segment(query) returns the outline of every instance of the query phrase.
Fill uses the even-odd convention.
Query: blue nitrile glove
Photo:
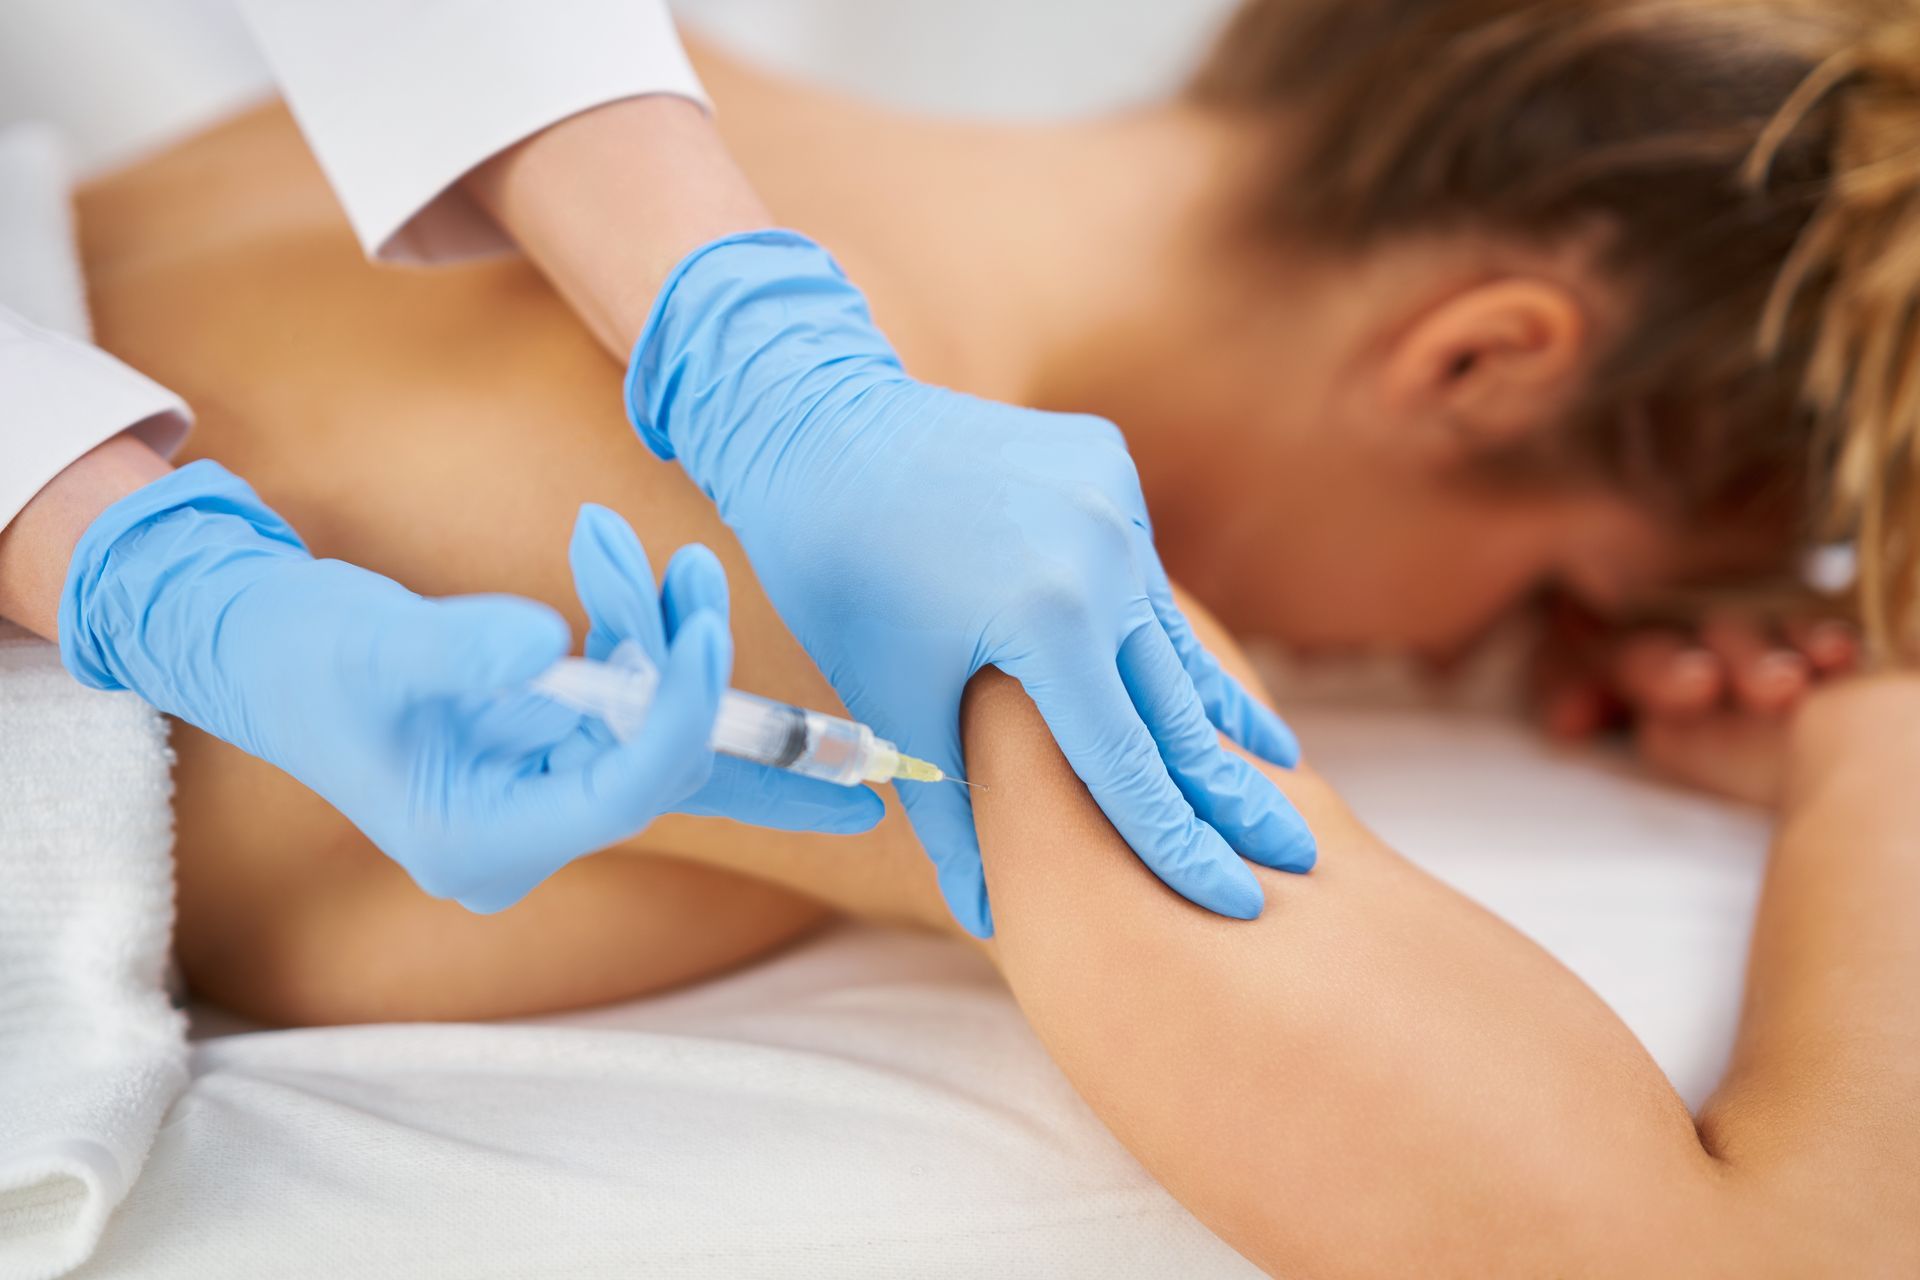
[[[1285,726],[1216,665],[1179,613],[1154,547],[1138,478],[1120,432],[1105,420],[1012,408],[914,382],[873,323],[864,299],[822,248],[792,232],[762,232],[715,241],[681,263],[661,293],[628,373],[628,409],[643,438],[662,458],[678,457],[741,539],[774,605],[855,715],[908,752],[960,774],[959,706],[966,682],[991,664],[1022,682],[1078,775],[1137,854],[1175,891],[1219,913],[1250,919],[1262,910],[1262,889],[1234,852],[1270,867],[1306,872],[1316,858],[1312,833],[1273,783],[1218,743],[1216,726],[1265,759],[1291,766],[1298,746]],[[967,791],[961,787],[904,785],[900,792],[957,920],[980,937],[993,928]]]
[[[158,707],[280,767],[334,805],[430,893],[484,912],[507,908],[569,861],[632,836],[669,809],[700,810],[709,794],[754,800],[731,814],[816,829],[864,830],[881,816],[877,797],[826,786],[750,796],[733,781],[714,791],[710,730],[731,665],[724,577],[710,555],[683,555],[668,576],[663,608],[632,532],[606,511],[585,510],[575,536],[574,563],[597,631],[642,641],[662,667],[661,691],[640,736],[621,746],[597,724],[523,691],[568,649],[568,627],[551,609],[513,596],[426,600],[378,574],[310,556],[294,532],[242,482],[211,462],[197,462],[134,493],[104,512],[82,537],[69,570],[59,621],[63,661],[76,678],[96,688],[133,690]]]

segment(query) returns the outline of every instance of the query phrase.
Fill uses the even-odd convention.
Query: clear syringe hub
[[[848,787],[895,780],[934,782],[946,780],[938,767],[906,755],[862,724],[730,689],[723,696],[711,746],[721,753]],[[629,641],[616,649],[605,664],[568,658],[534,682],[535,691],[573,709],[602,719],[618,739],[627,740],[639,731],[658,686],[658,670],[639,646]]]

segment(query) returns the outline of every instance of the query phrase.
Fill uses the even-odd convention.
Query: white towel
[[[0,623],[0,1280],[57,1276],[84,1261],[143,1164],[163,1114],[186,1085],[184,1025],[162,988],[173,916],[169,753],[161,717],[133,697],[86,691],[63,670],[54,647]],[[45,325],[84,337],[87,325],[59,148],[48,130],[19,128],[0,132],[0,299]]]
[[[61,667],[54,647],[7,628],[0,636],[0,1277],[23,1280],[59,1275],[84,1260],[138,1173],[165,1112],[186,1084],[185,1022],[166,997],[163,982],[173,915],[169,754],[161,717],[134,697],[83,690]]]

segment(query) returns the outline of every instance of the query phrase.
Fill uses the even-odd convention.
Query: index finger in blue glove
[[[594,504],[585,504],[579,511],[569,548],[569,558],[577,593],[591,621],[585,650],[587,658],[604,661],[620,643],[629,639],[641,645],[649,657],[657,662],[667,653],[667,635],[648,557],[629,523],[608,508]]]
[[[1225,671],[1211,652],[1200,643],[1183,611],[1179,608],[1170,583],[1150,540],[1145,542],[1140,558],[1147,580],[1151,604],[1203,704],[1208,718],[1221,732],[1262,759],[1285,768],[1297,767],[1301,753],[1298,738],[1279,716],[1252,695],[1240,681]]]
[[[825,834],[854,835],[872,830],[885,816],[885,806],[879,794],[864,786],[847,787],[717,754],[711,779],[678,810],[689,815],[725,818],[775,830],[820,832]]]
[[[700,611],[710,611],[726,621],[731,615],[731,595],[725,571],[715,554],[703,544],[694,543],[681,548],[674,554],[663,577],[661,605],[668,637],[673,636],[687,616]]]
[[[1274,869],[1305,873],[1313,867],[1317,850],[1311,830],[1283,793],[1245,759],[1225,749],[1167,635],[1155,620],[1138,627],[1124,642],[1119,657],[1119,671],[1175,782],[1199,818],[1218,832],[1243,857]]]
[[[1163,882],[1189,900],[1216,913],[1241,919],[1257,919],[1264,905],[1264,893],[1257,879],[1216,830],[1201,821],[1170,775],[1156,741],[1136,709],[1116,667],[1109,661],[1077,664],[1068,669],[1007,670],[1024,684],[1069,762],[1116,830]]]

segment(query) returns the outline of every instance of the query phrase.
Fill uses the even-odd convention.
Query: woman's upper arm
[[[1311,772],[1274,775],[1317,830],[1321,865],[1306,878],[1259,871],[1269,902],[1261,920],[1242,923],[1211,916],[1163,888],[1114,833],[1069,768],[1019,685],[991,671],[976,679],[963,717],[971,776],[990,789],[976,794],[976,812],[998,929],[994,955],[1056,1060],[1107,1123],[1175,1195],[1256,1262],[1298,1274],[1392,1274],[1416,1246],[1438,1273],[1498,1267],[1541,1274],[1582,1246],[1617,1256],[1621,1221],[1646,1222],[1650,1241],[1674,1238],[1656,1226],[1696,1222],[1711,1166],[1683,1105],[1635,1038],[1585,986],[1525,938],[1393,854],[1359,824]],[[1245,661],[1198,610],[1194,627],[1228,667],[1254,686]],[[1524,1252],[1491,1258],[1492,1240]],[[1529,1241],[1552,1253],[1527,1257]]]

